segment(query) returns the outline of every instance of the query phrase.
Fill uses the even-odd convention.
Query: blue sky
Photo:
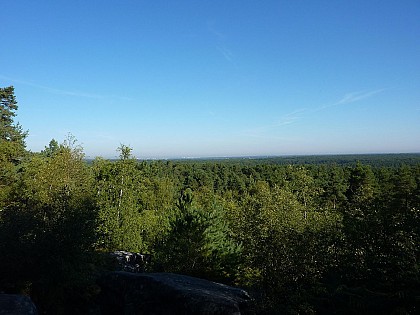
[[[122,143],[132,146],[134,155],[140,158],[357,153],[420,152],[420,4],[419,0],[371,1],[252,1],[248,0],[144,1],[27,1],[15,0],[3,5],[0,27],[2,36],[0,54],[0,86],[14,85],[19,107],[17,119],[29,133],[26,146],[33,151],[41,151],[52,138],[62,142],[70,132],[81,143],[87,156],[116,157],[116,148]]]

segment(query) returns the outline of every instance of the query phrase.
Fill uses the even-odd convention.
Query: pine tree
[[[25,154],[25,138],[27,133],[23,131],[20,125],[14,121],[18,107],[14,92],[13,86],[4,88],[0,88],[0,209],[7,205],[7,199],[11,189],[12,185],[16,180],[17,170],[17,166]]]

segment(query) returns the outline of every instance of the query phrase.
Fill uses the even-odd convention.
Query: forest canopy
[[[13,87],[0,88],[0,292],[30,294],[40,311],[52,314],[87,313],[93,308],[98,289],[94,279],[108,267],[107,254],[117,249],[152,254],[153,262],[148,271],[163,271],[191,275],[246,288],[256,300],[256,313],[414,313],[419,307],[420,181],[420,155],[361,156],[343,157],[313,157],[274,159],[139,161],[132,156],[130,146],[119,146],[120,159],[114,161],[98,158],[88,163],[84,158],[83,149],[74,138],[70,137],[61,143],[53,139],[41,152],[29,152],[25,146],[26,133],[15,120],[18,107]]]

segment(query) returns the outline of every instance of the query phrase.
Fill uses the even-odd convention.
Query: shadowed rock
[[[103,314],[153,314],[157,315],[184,314],[233,314],[238,315],[251,313],[251,299],[246,291],[221,284],[197,278],[182,275],[167,273],[144,273],[136,274],[124,272],[112,272],[101,278],[98,282],[102,289],[100,299],[101,310]]]
[[[37,314],[36,308],[32,301],[29,297],[23,295],[7,294],[0,294],[0,315],[12,314],[15,315],[33,315]]]
[[[137,253],[125,251],[115,251],[109,254],[115,258],[118,264],[118,271],[124,271],[136,273],[143,272],[147,271],[147,267],[151,264],[151,255],[147,254]]]

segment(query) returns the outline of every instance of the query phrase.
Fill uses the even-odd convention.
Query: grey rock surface
[[[147,254],[137,253],[125,251],[115,251],[109,254],[114,258],[118,264],[118,271],[124,271],[136,273],[141,272],[146,272],[147,268],[150,264],[151,260],[151,255]]]
[[[197,278],[182,275],[167,273],[143,273],[113,272],[102,277],[98,282],[101,287],[101,293],[99,301],[102,314],[152,314],[156,315],[185,314],[233,314],[237,315],[244,314],[252,314],[252,300],[245,290]]]
[[[37,310],[31,299],[27,296],[14,294],[0,294],[0,315],[33,315],[37,314]]]

